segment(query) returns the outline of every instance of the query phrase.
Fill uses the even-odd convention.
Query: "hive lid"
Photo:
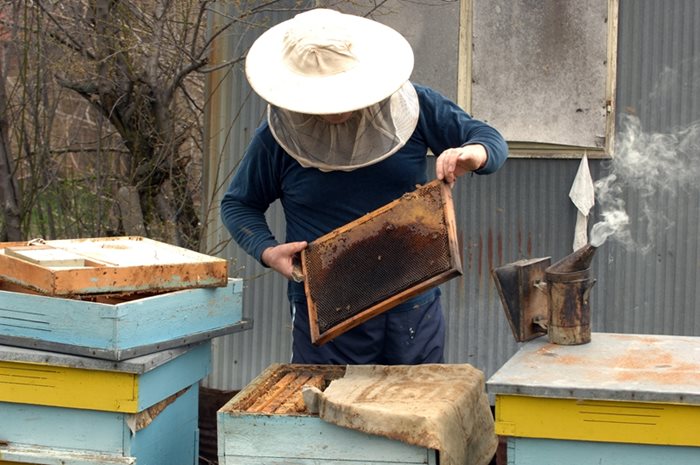
[[[301,259],[310,320],[312,344],[321,345],[379,314],[388,310],[418,294],[462,274],[461,259],[450,186],[441,181],[435,180],[370,213],[311,242],[303,252]]]
[[[141,355],[127,360],[118,361],[104,360],[92,357],[60,353],[58,352],[4,345],[0,345],[0,364],[5,363],[5,369],[13,363],[41,365],[99,371],[131,373],[140,375],[159,367],[201,346],[197,345],[179,346],[148,354]],[[7,383],[11,384],[11,378]],[[0,381],[0,386],[4,382]],[[207,342],[200,343],[207,344]]]
[[[226,287],[228,275],[227,261],[179,247],[137,236],[79,239],[0,243],[0,279],[49,295],[62,296],[71,295],[146,291],[153,292],[199,287]]]
[[[645,402],[665,402],[700,405],[700,338],[683,336],[601,333],[593,333],[589,344],[570,346],[549,343],[544,337],[524,343],[517,353],[487,381],[487,391],[492,394],[507,394],[554,398],[567,398]]]

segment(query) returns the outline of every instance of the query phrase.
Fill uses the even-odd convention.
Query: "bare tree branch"
[[[49,19],[63,35],[61,36],[50,31],[45,31],[50,37],[59,43],[84,55],[89,59],[93,60],[96,58],[89,51],[85,45],[79,42],[70,34],[66,32],[62,24],[56,20],[55,16],[48,11],[42,0],[37,0],[36,5],[46,14]]]

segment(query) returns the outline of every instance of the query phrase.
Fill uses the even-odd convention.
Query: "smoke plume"
[[[669,221],[663,212],[655,205],[660,195],[664,194],[671,198],[698,185],[700,173],[700,120],[671,133],[645,133],[637,117],[624,114],[620,126],[620,131],[616,138],[614,153],[609,165],[609,174],[595,183],[596,201],[601,220],[592,227],[590,243],[597,247],[610,238],[618,241],[626,247],[644,251],[650,246],[659,221]],[[639,210],[644,216],[639,219],[642,224],[646,223],[646,237],[633,236],[630,231],[630,219],[625,208],[625,199],[633,196],[639,204]]]

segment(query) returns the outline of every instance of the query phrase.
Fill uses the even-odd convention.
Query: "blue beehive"
[[[10,243],[0,244],[0,345],[0,370],[0,464],[79,464],[196,465],[198,461],[198,425],[199,383],[209,373],[211,361],[211,338],[249,328],[251,324],[242,318],[242,280],[227,278],[227,261],[137,237],[42,242],[29,244]]]
[[[250,323],[242,318],[242,280],[227,278],[226,261],[180,248],[141,238],[109,238],[68,241],[52,241],[38,246],[9,243],[0,244],[0,344],[40,349],[113,360],[121,360],[169,348],[197,342],[250,327]]]
[[[8,286],[0,280],[0,343],[113,360],[121,360],[169,348],[193,343],[250,327],[250,322],[242,319],[242,280],[229,278],[226,287],[196,288],[151,295],[135,294],[124,296],[100,296],[81,300],[2,290]]]
[[[147,355],[117,363],[85,357],[0,346],[0,463],[60,464],[91,465],[115,463],[153,465],[196,465],[198,461],[198,398],[199,382],[209,373],[211,357],[208,341],[191,347],[183,347]]]
[[[305,410],[301,397],[301,383],[321,387],[334,379],[342,377],[344,367],[336,366],[294,365],[272,364],[217,412],[217,424],[219,464],[224,465],[262,465],[279,464],[312,465],[322,464],[341,465],[419,464],[437,465],[437,451],[378,436],[330,424]]]

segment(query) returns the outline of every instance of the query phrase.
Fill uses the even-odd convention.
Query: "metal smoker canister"
[[[547,284],[549,308],[549,321],[547,333],[549,342],[562,345],[573,345],[589,343],[591,339],[590,306],[589,300],[590,292],[596,280],[590,277],[590,268],[578,271],[560,272],[554,271],[551,267],[544,271]]]

